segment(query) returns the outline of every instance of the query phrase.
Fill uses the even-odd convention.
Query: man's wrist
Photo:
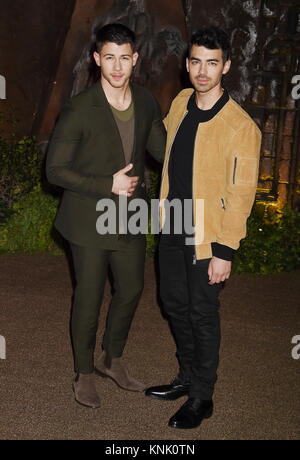
[[[225,245],[216,242],[212,242],[214,243],[211,243],[212,249],[212,255],[217,258],[228,261],[232,262],[234,258],[235,250]]]

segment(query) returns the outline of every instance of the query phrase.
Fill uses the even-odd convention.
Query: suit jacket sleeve
[[[113,183],[113,176],[86,175],[79,171],[74,169],[74,157],[83,139],[82,112],[74,106],[71,100],[63,111],[55,128],[48,150],[46,166],[46,171],[49,182],[68,190],[93,197],[107,197],[111,195]]]
[[[154,114],[152,124],[147,143],[147,150],[158,162],[163,163],[165,154],[166,142],[166,131],[164,125],[162,121],[162,117],[161,110],[159,105],[155,99],[153,99],[154,109]]]
[[[221,228],[217,236],[217,243],[233,249],[238,249],[240,244],[241,239],[245,238],[247,221],[252,209],[256,194],[258,177],[260,155],[261,139],[261,134],[255,123],[251,121],[247,121],[244,126],[240,128],[234,136],[230,145],[230,152],[227,161],[226,173],[227,177],[226,182],[225,206],[224,215]]]

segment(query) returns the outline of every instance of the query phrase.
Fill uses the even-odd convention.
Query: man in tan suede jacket
[[[187,69],[194,89],[183,90],[174,100],[165,122],[168,134],[166,156],[163,170],[161,190],[161,222],[162,232],[159,255],[161,279],[161,297],[176,340],[180,372],[171,384],[148,388],[145,395],[162,400],[174,400],[185,395],[189,398],[169,422],[170,427],[182,429],[195,428],[213,413],[213,394],[217,376],[220,342],[219,295],[224,282],[230,277],[233,255],[246,235],[246,224],[255,199],[260,156],[261,134],[257,126],[249,116],[229,95],[222,87],[222,78],[231,69],[229,37],[220,29],[210,27],[198,31],[193,35],[187,61]],[[178,213],[170,213],[170,203],[174,199],[185,210],[186,201],[193,202],[190,211],[193,224],[192,240],[184,224],[184,231],[178,231]]]

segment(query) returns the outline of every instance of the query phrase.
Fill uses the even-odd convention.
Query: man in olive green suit
[[[96,374],[110,377],[122,388],[132,391],[143,391],[146,387],[129,375],[123,362],[122,356],[133,317],[143,289],[145,250],[145,235],[99,234],[96,229],[96,223],[100,213],[95,210],[100,199],[113,199],[117,207],[121,194],[129,198],[145,198],[144,169],[144,159],[146,150],[159,161],[163,161],[165,146],[165,132],[158,103],[146,89],[130,83],[130,78],[139,55],[135,52],[135,34],[125,26],[118,24],[110,24],[97,31],[94,58],[101,71],[100,81],[71,100],[61,114],[50,143],[47,161],[47,174],[49,182],[64,188],[64,193],[55,224],[60,233],[70,242],[76,277],[76,284],[71,325],[76,377],[73,386],[76,402],[92,408],[98,408],[100,403],[95,384],[94,353],[100,308],[109,265],[113,274],[115,291],[109,312],[102,347],[102,353],[96,364]]]

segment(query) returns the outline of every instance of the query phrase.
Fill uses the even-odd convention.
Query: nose
[[[119,59],[116,59],[114,65],[114,70],[118,71],[122,69],[121,62]]]
[[[199,73],[198,71],[199,76],[206,76],[207,72],[207,67],[205,63],[200,63],[199,66]]]

